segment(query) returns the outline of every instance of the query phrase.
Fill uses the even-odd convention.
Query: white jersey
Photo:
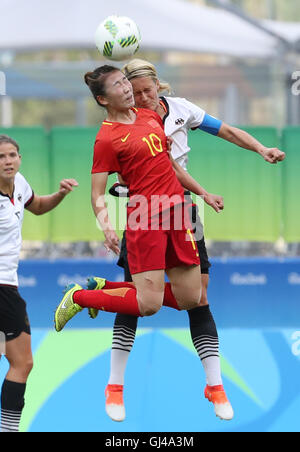
[[[11,199],[0,191],[0,284],[18,286],[18,279],[17,272],[22,242],[22,237],[21,232],[24,213],[24,208],[28,206],[32,201],[34,196],[32,189],[24,177],[18,172],[15,177],[14,190],[13,198]]]
[[[166,108],[166,114],[164,118],[163,117],[165,134],[173,139],[171,154],[174,159],[187,171],[188,155],[190,148],[188,145],[188,132],[190,129],[199,127],[202,123],[206,114],[204,110],[183,98],[173,97],[162,97],[161,100]]]

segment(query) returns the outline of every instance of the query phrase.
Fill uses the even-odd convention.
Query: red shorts
[[[178,212],[178,205],[169,212],[170,217],[169,227],[162,227],[162,223],[160,222],[161,227],[144,230],[142,229],[134,230],[127,228],[126,233],[126,237],[128,261],[131,274],[135,274],[147,271],[172,268],[184,265],[190,266],[195,265],[200,265],[200,260],[196,242],[189,226],[189,214],[184,215],[187,207],[181,208],[182,222],[181,226],[174,227],[174,212]]]

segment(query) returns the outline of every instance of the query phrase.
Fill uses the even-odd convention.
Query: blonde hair
[[[133,59],[126,64],[121,70],[124,73],[128,80],[131,80],[138,77],[150,77],[154,81],[159,83],[159,92],[166,91],[170,94],[172,90],[170,84],[159,80],[155,66],[151,63],[145,60],[137,59]]]

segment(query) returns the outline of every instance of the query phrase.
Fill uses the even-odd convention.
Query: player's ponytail
[[[87,85],[90,86],[91,81],[92,83],[93,77],[93,72],[87,72],[84,76],[84,80]]]
[[[159,80],[155,66],[151,63],[145,60],[137,59],[133,59],[125,65],[122,69],[123,72],[128,79],[129,80],[140,77],[150,77],[154,81],[159,83],[159,92],[166,91],[170,94],[172,90],[170,84],[166,82]]]
[[[108,75],[113,72],[121,70],[113,66],[105,65],[95,69],[95,70],[91,72],[87,72],[84,76],[84,81],[88,86],[96,101],[101,107],[105,107],[98,101],[98,96],[105,96],[105,81]]]

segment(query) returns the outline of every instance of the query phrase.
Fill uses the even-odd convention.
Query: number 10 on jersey
[[[152,155],[152,156],[156,157],[157,153],[163,152],[162,142],[161,140],[156,134],[152,133],[153,134],[150,134],[148,138],[144,137],[142,139],[143,142],[146,142],[149,148]]]

